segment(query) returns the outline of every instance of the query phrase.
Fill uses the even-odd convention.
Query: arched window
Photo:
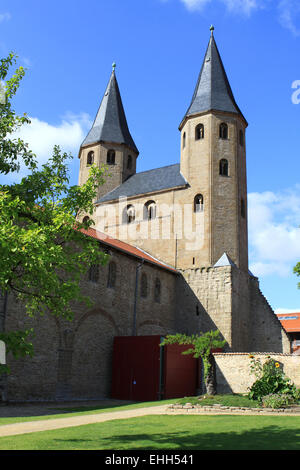
[[[223,176],[228,176],[229,172],[227,171],[229,170],[228,161],[225,159],[221,159],[219,163],[219,174]]]
[[[115,151],[113,149],[109,149],[111,150],[108,150],[107,155],[107,164],[111,165],[115,164]]]
[[[90,222],[88,221],[90,220],[89,216],[85,216],[82,221],[84,223]]]
[[[195,128],[195,140],[199,140],[204,138],[204,125],[202,124],[198,124]]]
[[[186,134],[184,131],[182,139],[182,147],[185,148],[186,142]]]
[[[99,265],[95,264],[97,265],[91,265],[90,270],[89,268],[89,273],[88,278],[89,276],[89,281],[97,283],[99,279]]]
[[[131,205],[129,205],[125,207],[123,211],[123,215],[122,220],[123,218],[123,223],[128,224],[134,222],[135,218],[135,210],[133,206]]]
[[[204,208],[204,199],[202,194],[199,194],[195,196],[194,201],[194,212],[202,212]]]
[[[242,130],[240,130],[239,133],[239,140],[240,146],[242,146],[243,148],[244,144],[244,134]]]
[[[87,156],[87,165],[92,165],[94,162],[94,151],[90,151]]]
[[[132,156],[130,155],[128,155],[127,160],[127,169],[132,169]]]
[[[219,137],[222,139],[228,139],[228,127],[226,123],[221,123],[219,129]]]
[[[144,220],[151,220],[155,218],[156,216],[156,205],[154,201],[149,201],[145,203],[144,208]]]
[[[141,277],[141,297],[146,298],[148,294],[147,276],[144,272]]]
[[[160,303],[161,297],[161,283],[159,279],[157,278],[155,279],[154,294],[154,301],[158,303]]]
[[[112,261],[109,263],[108,270],[107,287],[110,288],[114,288],[116,284],[116,266],[115,262]]]

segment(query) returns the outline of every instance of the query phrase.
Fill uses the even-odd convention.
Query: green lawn
[[[120,420],[42,432],[0,438],[0,450],[7,450],[134,450],[156,450],[163,449],[186,450],[300,450],[300,417],[282,416],[224,416],[218,415],[214,416],[178,415],[174,416],[164,415],[153,415],[143,417]]]
[[[142,407],[157,406],[174,403],[189,403],[202,405],[221,404],[227,406],[257,407],[259,406],[258,402],[248,399],[247,397],[240,394],[228,394],[224,395],[217,395],[199,399],[199,397],[187,397],[179,399],[172,399],[149,402],[141,402],[122,405],[118,404],[114,406],[102,404],[100,407],[92,404],[89,406],[80,406],[56,409],[54,404],[52,410],[54,414],[48,415],[18,417],[0,417],[0,426],[6,424],[21,422],[60,418],[64,418],[69,416],[73,416],[98,413],[119,411],[138,408]],[[1,414],[1,407],[0,409],[0,416]]]

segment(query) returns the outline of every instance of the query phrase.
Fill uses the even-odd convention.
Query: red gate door
[[[118,399],[138,401],[153,401],[158,399],[160,383],[160,347],[161,337],[157,335],[153,336],[115,337],[114,341],[112,387],[111,397]]]
[[[183,355],[182,352],[190,348],[188,345],[183,346],[173,344],[175,345],[166,345],[164,355],[164,399],[173,398],[178,398],[188,396],[196,396],[198,385],[198,360],[191,355]]]

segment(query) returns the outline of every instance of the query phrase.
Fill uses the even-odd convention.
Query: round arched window
[[[94,151],[90,151],[87,156],[87,165],[92,165],[94,162]]]
[[[115,164],[115,151],[113,149],[109,149],[107,153],[107,164],[111,165]]]

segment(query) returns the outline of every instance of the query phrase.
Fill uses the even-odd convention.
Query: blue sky
[[[72,184],[76,184],[78,175],[78,149],[93,120],[110,76],[112,61],[117,63],[116,73],[131,133],[139,150],[138,171],[144,170],[179,162],[180,154],[178,126],[189,104],[209,39],[211,23],[215,26],[215,38],[237,102],[249,124],[247,131],[247,166],[248,182],[250,270],[260,278],[261,289],[274,309],[300,310],[300,292],[297,288],[298,279],[292,272],[292,268],[300,258],[300,184],[299,171],[300,97],[300,6],[298,0],[87,0],[25,0],[1,0],[0,5],[0,56],[6,56],[11,50],[19,55],[19,64],[27,67],[27,73],[14,103],[17,113],[27,112],[32,120],[31,127],[23,130],[22,135],[37,154],[40,162],[45,162],[56,142],[75,156],[72,165]]]

